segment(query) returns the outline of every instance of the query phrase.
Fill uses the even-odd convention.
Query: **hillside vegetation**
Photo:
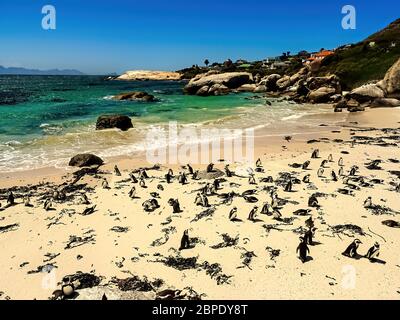
[[[320,75],[335,74],[339,77],[344,88],[348,90],[352,89],[362,84],[375,80],[379,80],[383,78],[386,72],[400,57],[400,18],[382,30],[370,36],[365,40],[350,46],[345,46],[338,49],[335,54],[323,60],[319,72]]]

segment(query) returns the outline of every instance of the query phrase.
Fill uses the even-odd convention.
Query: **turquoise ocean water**
[[[132,155],[145,149],[144,138],[147,130],[164,129],[170,121],[177,121],[179,126],[200,128],[207,127],[229,128],[270,127],[272,132],[284,127],[289,131],[290,124],[297,125],[300,118],[310,115],[322,115],[331,111],[313,106],[302,106],[275,99],[271,99],[272,106],[265,105],[266,99],[249,93],[231,94],[226,96],[208,97],[189,96],[182,93],[184,82],[165,82],[143,81],[139,82],[107,81],[101,76],[0,76],[0,171],[30,169],[47,166],[63,166],[72,155],[78,152],[95,152],[102,156]],[[100,114],[128,114],[132,119],[135,128],[125,132],[115,130],[95,131],[95,121]],[[139,90],[155,95],[159,102],[112,101],[112,96],[118,93]],[[302,130],[315,127],[315,123],[302,123]]]

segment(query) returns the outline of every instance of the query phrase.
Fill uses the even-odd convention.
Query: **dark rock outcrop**
[[[96,130],[100,130],[113,128],[117,128],[123,130],[121,131],[125,131],[133,127],[131,119],[127,116],[123,115],[103,115],[99,117],[98,118],[96,124]]]
[[[135,101],[152,102],[156,101],[155,97],[152,95],[145,92],[139,91],[132,91],[134,92],[130,92],[118,94],[113,97],[114,100],[123,101]]]
[[[91,154],[78,154],[71,158],[69,162],[69,166],[83,167],[97,165],[101,165],[105,162],[99,157],[95,155]]]

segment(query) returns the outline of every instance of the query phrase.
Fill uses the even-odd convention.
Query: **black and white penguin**
[[[304,176],[302,180],[304,183],[309,183],[310,181],[310,174],[308,174]]]
[[[145,181],[143,177],[141,177],[139,182],[139,186],[143,188],[147,187],[146,186]]]
[[[131,199],[135,198],[136,193],[136,189],[135,186],[132,186],[132,187],[128,194],[130,198],[133,198]]]
[[[114,168],[114,174],[117,176],[121,176],[121,173],[117,165],[115,165]]]
[[[108,181],[104,178],[102,182],[102,188],[105,189],[109,189],[109,186]]]
[[[15,204],[15,199],[12,191],[10,191],[7,198],[7,204],[10,206]]]
[[[256,162],[256,167],[262,167],[261,159],[259,157]]]
[[[311,158],[313,158],[314,159],[319,157],[319,151],[320,150],[316,149],[312,152]]]
[[[343,164],[343,159],[341,156],[338,161],[338,166],[341,166],[342,168]]]
[[[358,239],[355,239],[346,249],[343,253],[343,255],[348,256],[348,257],[353,258],[357,256],[357,250],[359,246],[362,242]]]
[[[231,221],[236,219],[237,215],[237,207],[233,207],[230,211],[229,216],[229,220],[231,220]]]
[[[203,206],[203,200],[201,194],[198,192],[196,195],[196,197],[194,202],[197,206],[201,205],[199,206]]]
[[[229,169],[229,164],[225,165],[225,168],[224,168],[226,176],[228,177],[232,177],[233,175],[232,171]]]
[[[212,163],[208,164],[208,165],[206,169],[207,174],[208,173],[213,172],[213,169],[214,165],[215,164]]]
[[[319,177],[323,177],[324,169],[323,167],[320,167],[317,172],[317,176]]]
[[[337,176],[334,170],[331,171],[331,176],[333,181],[338,181]]]
[[[254,221],[256,215],[256,211],[257,213],[258,207],[256,206],[254,206],[251,210],[248,216],[248,220],[255,222]]]
[[[181,239],[180,247],[179,250],[181,250],[190,248],[190,241],[188,233],[188,230],[185,230]]]
[[[248,179],[248,183],[251,184],[256,184],[255,178],[254,174],[250,174]]]
[[[138,181],[133,172],[132,171],[129,175],[133,183],[137,183]]]
[[[296,253],[299,253],[299,258],[304,264],[307,260],[308,254],[310,251],[304,238],[305,237],[301,237],[299,238],[300,242],[296,250]]]
[[[271,215],[271,208],[269,203],[267,202],[266,201],[263,205],[263,206],[260,212],[261,212],[261,214]]]
[[[302,169],[304,170],[308,169],[309,165],[310,165],[310,161],[309,160],[305,161],[302,165]]]
[[[364,208],[371,208],[372,206],[372,198],[370,195],[364,202],[363,204]]]
[[[305,242],[310,245],[313,245],[313,238],[315,234],[315,232],[317,229],[318,228],[313,227],[311,228],[305,233],[304,238]]]
[[[332,154],[329,154],[328,158],[328,162],[333,162],[333,158]]]
[[[189,174],[193,175],[194,171],[190,164],[187,164],[187,166]]]
[[[323,160],[320,165],[320,167],[325,168],[325,166],[328,161],[327,160]]]
[[[286,191],[284,192],[292,192],[293,182],[292,184],[292,180],[293,179],[289,178],[288,183],[286,185],[284,190]]]
[[[314,194],[310,196],[308,202],[308,206],[311,207],[319,207],[319,205],[317,197],[316,198],[315,194]]]
[[[365,256],[367,258],[371,261],[374,261],[379,256],[380,252],[380,246],[378,242],[374,242],[376,243],[370,248]]]
[[[338,173],[339,176],[343,176],[344,175],[344,171],[343,167],[340,167]]]

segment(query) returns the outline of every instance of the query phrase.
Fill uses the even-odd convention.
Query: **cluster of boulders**
[[[335,111],[339,112],[346,108],[350,111],[363,111],[367,107],[375,108],[378,107],[400,107],[400,58],[388,71],[385,76],[384,79],[376,83],[366,84],[353,90],[345,95],[342,100],[335,105]]]
[[[246,86],[253,86],[253,78],[251,73],[243,72],[214,73],[215,71],[211,71],[204,74],[200,74],[191,79],[188,84],[184,88],[184,92],[188,94],[203,96],[220,95],[224,95],[236,90],[240,90],[241,87]],[[250,91],[249,87],[246,91]]]
[[[204,74],[200,74],[193,78],[184,88],[184,92],[188,94],[193,94],[201,96],[220,95],[227,94],[233,92],[243,92],[264,93],[274,96],[279,96],[283,95],[298,103],[330,103],[334,104],[334,110],[338,112],[346,109],[351,112],[362,111],[367,107],[400,107],[400,58],[390,69],[387,73],[384,79],[376,83],[364,85],[349,92],[343,92],[341,87],[340,80],[336,75],[319,76],[314,76],[314,73],[310,65],[305,66],[296,73],[292,75],[271,74],[261,78],[258,76],[253,77],[250,73],[244,72],[232,72],[219,74],[212,71]]]

